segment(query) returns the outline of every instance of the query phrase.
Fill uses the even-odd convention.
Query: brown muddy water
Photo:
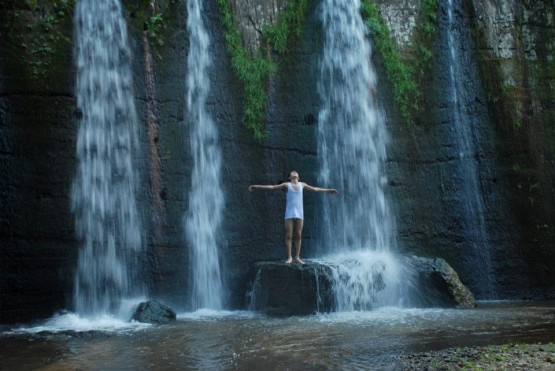
[[[154,326],[123,322],[108,318],[86,320],[69,313],[57,316],[45,323],[32,327],[4,328],[0,338],[0,370],[287,370],[393,370],[393,362],[400,354],[456,347],[517,342],[530,343],[555,341],[555,301],[540,302],[480,302],[477,308],[471,310],[382,308],[369,312],[337,313],[279,319],[263,317],[249,312],[201,312],[181,314],[173,325]]]

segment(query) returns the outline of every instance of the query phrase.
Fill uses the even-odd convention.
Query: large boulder
[[[358,283],[348,278],[349,273],[342,268],[338,274],[338,267],[309,261],[306,265],[294,264],[286,264],[280,261],[258,261],[252,263],[249,275],[251,284],[249,309],[272,316],[308,315],[332,311],[336,308],[334,285],[342,285],[334,280],[348,279],[351,285]],[[428,258],[413,256],[401,256],[400,260],[405,274],[404,285],[406,289],[406,305],[418,307],[471,308],[476,306],[474,295],[460,280],[456,271],[442,258]],[[368,271],[372,273],[366,277],[372,284],[369,288],[376,293],[387,288],[384,279],[385,264],[379,261]],[[368,310],[372,305],[363,305],[362,310]]]
[[[407,256],[403,258],[403,263],[408,271],[412,282],[412,289],[408,294],[410,303],[414,305],[426,307],[443,307],[472,308],[476,306],[476,302],[473,294],[461,281],[456,271],[442,258],[428,258],[413,256]]]
[[[288,264],[278,261],[260,261],[252,263],[250,274],[252,285],[250,303],[250,309],[272,316],[310,315],[320,312],[330,312],[333,308],[333,301],[331,275],[331,269],[327,266],[317,263],[307,261],[305,265],[295,264]]]
[[[176,314],[174,310],[168,307],[163,305],[156,301],[147,301],[139,304],[133,315],[131,319],[139,322],[157,324],[166,324],[172,322],[176,320]]]

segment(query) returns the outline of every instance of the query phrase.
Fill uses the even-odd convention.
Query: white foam
[[[400,282],[403,268],[394,254],[390,251],[365,249],[343,252],[318,259],[321,263],[328,265],[332,269],[334,290],[336,298],[337,312],[350,312],[356,310],[369,310],[383,306],[398,305],[402,299]]]
[[[177,320],[209,320],[229,318],[245,318],[245,319],[258,317],[260,315],[250,311],[238,311],[216,310],[211,309],[207,308],[202,308],[192,312],[185,312],[177,314]]]
[[[339,251],[344,253],[331,258],[330,266],[334,266],[334,289],[338,311],[369,310],[379,305],[387,305],[400,299],[393,289],[398,278],[394,277],[397,265],[389,254],[379,258],[375,253],[391,251],[395,246],[394,221],[386,191],[387,181],[383,167],[387,158],[386,151],[389,135],[387,130],[385,113],[376,97],[377,88],[377,75],[372,62],[372,49],[367,36],[367,28],[360,14],[360,1],[344,0],[322,0],[320,10],[324,33],[323,53],[320,64],[320,77],[318,83],[318,92],[322,101],[318,121],[318,150],[320,162],[319,182],[322,186],[337,188],[340,193],[335,197],[322,197],[322,239],[318,244],[322,252]],[[385,261],[386,256],[391,264]]]
[[[361,322],[388,323],[397,325],[409,323],[411,319],[424,318],[428,318],[436,316],[446,315],[451,310],[447,309],[441,309],[435,308],[431,309],[405,308],[387,306],[389,307],[383,307],[370,311],[354,311],[336,312],[325,314],[320,314],[314,317],[315,321],[322,322],[340,323]]]
[[[56,315],[42,324],[36,326],[15,328],[7,332],[12,334],[21,333],[27,333],[34,334],[42,332],[51,332],[55,333],[67,331],[86,332],[90,331],[113,332],[131,331],[140,330],[151,327],[153,325],[131,321],[127,321],[108,314],[104,314],[92,317],[83,317],[74,313],[69,312]]]

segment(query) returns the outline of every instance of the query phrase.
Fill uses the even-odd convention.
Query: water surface
[[[51,324],[49,331],[35,332],[49,327],[13,329],[5,332],[0,337],[0,368],[10,370],[27,369],[86,370],[145,369],[168,370],[177,369],[216,370],[251,369],[255,370],[314,369],[391,369],[395,357],[406,353],[440,349],[450,347],[495,344],[510,342],[544,342],[555,341],[555,302],[528,302],[522,303],[482,302],[473,310],[382,308],[374,311],[338,313],[279,319],[271,319],[248,312],[227,312],[191,313],[179,315],[176,323],[165,326],[147,326],[138,324],[106,326],[100,331],[69,331],[58,323],[57,327]]]

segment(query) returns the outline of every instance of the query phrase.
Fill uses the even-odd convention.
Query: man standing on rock
[[[285,225],[285,242],[288,258],[285,263],[289,264],[293,262],[292,255],[292,239],[294,234],[296,251],[295,262],[300,264],[304,264],[300,257],[301,244],[303,224],[304,215],[303,206],[303,189],[314,192],[324,192],[336,195],[337,191],[334,189],[330,189],[314,187],[299,181],[299,176],[296,171],[292,171],[289,176],[290,182],[285,182],[278,185],[250,185],[248,189],[253,193],[256,189],[271,190],[287,190],[286,196]]]

